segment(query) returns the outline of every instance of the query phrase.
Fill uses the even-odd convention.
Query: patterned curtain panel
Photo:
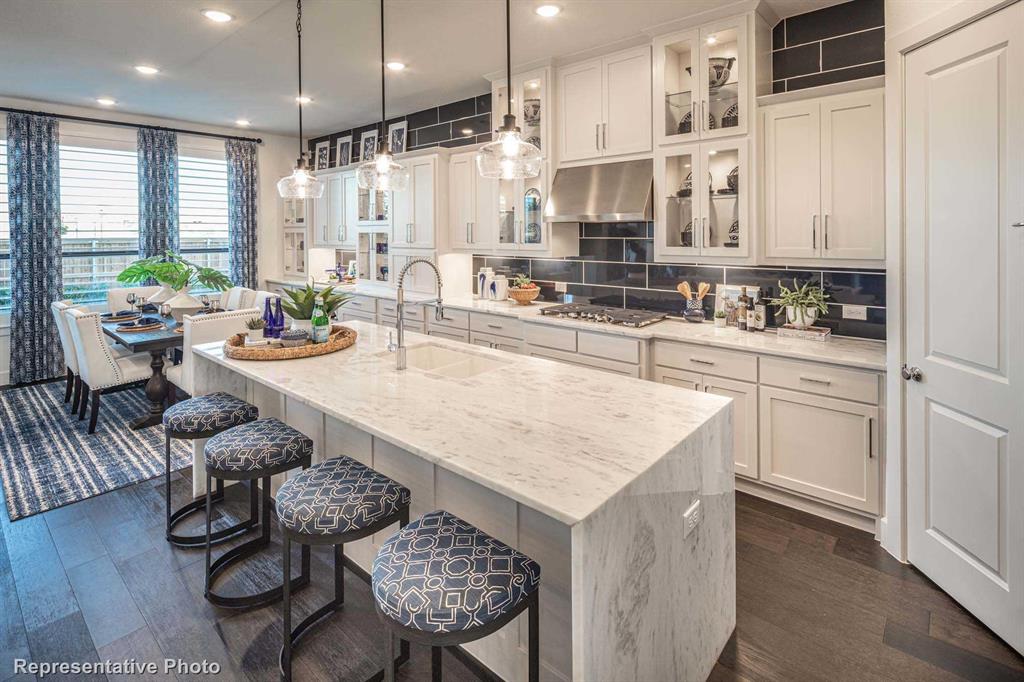
[[[139,213],[139,256],[144,258],[162,254],[167,250],[179,252],[178,197],[178,153],[176,133],[170,131],[140,128],[137,134]]]
[[[228,139],[224,142],[227,165],[229,219],[229,247],[230,277],[234,284],[254,289],[258,289],[257,272],[257,203],[258,179],[256,142]]]
[[[63,297],[58,123],[56,118],[26,114],[7,113],[7,127],[11,276],[12,291],[10,380],[13,384],[47,379],[64,373],[64,361],[58,334],[50,309],[50,303]]]

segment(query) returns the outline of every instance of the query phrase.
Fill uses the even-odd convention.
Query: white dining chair
[[[169,396],[171,403],[176,402],[175,387],[190,395],[193,395],[193,357],[192,348],[197,345],[225,340],[234,334],[246,331],[246,321],[253,318],[261,318],[262,312],[254,307],[238,310],[193,316],[187,315],[183,316],[183,339],[181,363],[167,368],[165,372],[168,379],[172,384]]]
[[[132,308],[127,300],[128,294],[133,293],[139,298],[137,304],[141,303],[150,296],[156,293],[162,287],[156,286],[136,286],[138,287],[118,288],[107,289],[107,307],[109,312],[114,313]]]
[[[255,294],[252,305],[252,307],[257,308],[262,316],[264,309],[266,300],[269,299],[273,302],[274,299],[280,298],[279,294],[263,290],[257,290]]]
[[[63,352],[66,371],[66,388],[64,403],[71,403],[71,409],[72,415],[78,411],[78,404],[81,394],[81,381],[79,375],[76,350],[70,334],[67,317],[64,313],[69,308],[74,307],[81,308],[81,306],[74,306],[70,300],[63,300],[51,302],[51,311],[54,318]]]
[[[91,411],[88,434],[94,433],[99,413],[101,395],[148,380],[152,376],[151,357],[148,352],[128,355],[120,355],[112,350],[103,333],[99,313],[70,308],[65,313],[71,338],[75,348],[82,389],[78,415],[80,420],[84,418],[87,400],[91,398]]]
[[[256,292],[250,288],[235,286],[221,293],[220,300],[220,306],[223,310],[230,311],[244,309],[252,307]]]

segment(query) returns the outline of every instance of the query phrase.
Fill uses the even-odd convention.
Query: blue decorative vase
[[[705,313],[702,301],[694,294],[692,298],[686,301],[685,308],[683,315],[686,321],[694,323],[701,323],[705,321]]]
[[[281,304],[281,300],[279,296],[276,300],[276,308],[274,318],[274,329],[273,338],[280,338],[281,334],[285,327],[285,319]]]
[[[272,338],[274,330],[274,316],[271,304],[271,298],[267,297],[265,301],[265,306],[262,318],[264,323],[263,334],[263,338]]]

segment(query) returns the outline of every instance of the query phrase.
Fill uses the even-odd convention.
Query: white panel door
[[[435,240],[435,195],[436,185],[435,181],[436,161],[434,157],[410,160],[410,187],[412,191],[412,198],[408,245],[417,248],[433,248]]]
[[[470,236],[473,248],[481,250],[494,248],[499,222],[498,180],[480,177],[477,171],[474,157],[474,163],[472,169],[475,192],[475,215],[471,217]]]
[[[329,243],[340,244],[343,240],[344,234],[344,193],[343,178],[339,175],[333,175],[327,181],[325,192],[327,199],[327,222]]]
[[[825,258],[848,259],[884,259],[885,226],[884,203],[884,149],[883,96],[881,90],[822,100],[821,106],[821,154],[822,254]]]
[[[765,255],[769,257],[788,258],[811,258],[819,256],[820,184],[820,108],[817,101],[774,107],[764,113],[765,151]]]
[[[680,387],[696,391],[701,391],[701,375],[697,373],[658,366],[653,369],[653,375],[652,379],[656,382]]]
[[[476,171],[475,156],[471,154],[451,156],[449,164],[449,240],[453,248],[462,249],[472,248],[472,224],[476,218],[476,194],[475,181]]]
[[[602,154],[608,156],[652,151],[651,90],[652,86],[651,51],[649,45],[637,49],[605,57],[603,70],[604,110],[601,134]]]
[[[704,375],[702,385],[705,392],[733,399],[734,463],[735,461],[735,474],[757,479],[758,474],[758,393],[756,384],[725,379]]]
[[[602,61],[597,59],[564,68],[558,72],[559,88],[559,107],[558,118],[560,122],[558,137],[561,145],[561,161],[569,161],[601,157],[600,127],[603,120],[602,95]]]
[[[324,192],[322,196],[313,200],[313,226],[312,241],[314,247],[325,247],[330,245],[331,239],[330,229],[329,186],[324,188]],[[328,185],[331,178],[327,177],[319,178]]]
[[[343,207],[343,229],[341,242],[342,246],[355,249],[358,232],[358,182],[355,172],[342,174]]]
[[[908,557],[915,565],[1018,651],[1024,650],[1024,304],[1024,128],[1024,4],[1016,3],[940,38],[907,55],[905,67],[905,302],[906,412]]]

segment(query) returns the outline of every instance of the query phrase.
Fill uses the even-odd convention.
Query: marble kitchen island
[[[443,507],[534,558],[542,566],[540,604],[541,678],[545,680],[627,681],[705,681],[735,625],[735,529],[731,402],[725,398],[407,332],[409,369],[397,371],[394,354],[386,352],[388,328],[355,321],[344,324],[360,333],[354,347],[333,354],[300,360],[267,362],[227,360],[219,343],[197,346],[194,353],[196,395],[225,390],[258,405],[261,417],[276,416],[314,439],[316,461],[346,453],[412,489],[412,518]],[[526,680],[526,615],[509,627],[464,648],[503,679]],[[346,554],[365,570],[390,530],[346,547]],[[194,492],[203,493],[201,443],[197,443]],[[690,531],[683,514],[699,501]]]

